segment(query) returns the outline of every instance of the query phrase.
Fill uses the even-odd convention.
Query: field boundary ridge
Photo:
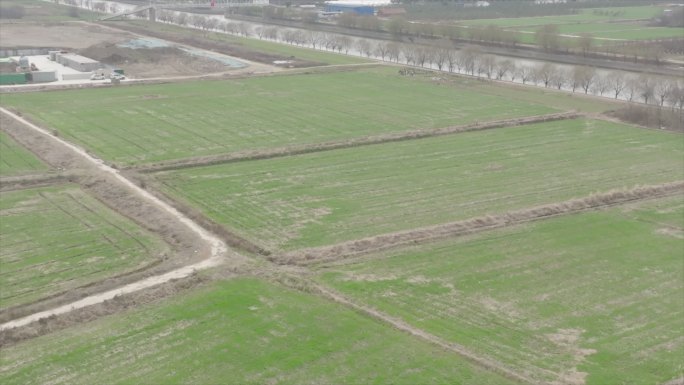
[[[304,249],[271,255],[267,258],[276,264],[288,264],[305,265],[322,262],[327,262],[385,250],[404,245],[422,243],[439,239],[461,236],[482,231],[506,227],[522,223],[564,215],[603,208],[635,201],[671,195],[684,192],[684,180],[660,184],[640,186],[624,189],[616,189],[579,198],[521,209],[498,214],[486,215],[459,221],[393,233],[383,234],[344,242],[332,245]]]
[[[233,153],[166,161],[145,165],[126,167],[121,169],[145,173],[149,173],[220,164],[254,160],[268,159],[298,155],[371,145],[425,138],[468,132],[517,126],[537,123],[580,118],[586,115],[575,111],[565,112],[486,122],[476,122],[464,125],[460,125],[431,129],[418,129],[400,132],[360,137],[342,141],[334,141],[312,144],[291,146],[268,149],[239,151]]]

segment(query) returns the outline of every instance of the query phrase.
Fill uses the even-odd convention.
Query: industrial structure
[[[264,6],[269,5],[269,0],[207,0],[200,2],[188,2],[169,0],[150,0],[148,4],[141,5],[136,7],[132,6],[127,7],[119,12],[102,17],[100,21],[111,20],[129,15],[146,13],[150,21],[155,21],[157,11],[161,9],[172,9],[172,10],[188,8],[232,8],[244,6]]]
[[[50,59],[59,63],[65,66],[76,70],[82,72],[91,72],[96,70],[102,67],[101,63],[95,60],[79,55],[71,53],[64,53],[60,51],[50,51]]]
[[[392,4],[390,0],[331,0],[325,2],[325,12],[333,12],[340,13],[349,12],[361,15],[373,15],[377,12],[378,8],[388,6]]]

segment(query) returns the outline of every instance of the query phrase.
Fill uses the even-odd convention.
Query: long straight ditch
[[[465,235],[477,232],[510,226],[522,223],[603,208],[635,201],[666,196],[684,192],[684,181],[677,181],[668,183],[635,187],[630,189],[621,189],[600,193],[593,194],[585,197],[498,214],[484,216],[423,228],[359,239],[328,246],[306,249],[287,253],[270,255],[268,259],[275,263],[304,265],[336,260],[385,250],[408,244],[415,244],[440,239]]]

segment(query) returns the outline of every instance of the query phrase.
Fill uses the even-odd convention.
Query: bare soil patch
[[[663,235],[669,236],[680,239],[684,239],[684,229],[681,229],[669,227],[665,227],[657,230],[656,233]]]
[[[131,34],[121,31],[117,31],[90,24],[78,22],[71,22],[67,23],[26,23],[14,24],[2,23],[2,32],[0,36],[0,47],[7,48],[33,47],[40,48],[81,49],[97,44],[121,42],[131,38]]]
[[[576,366],[584,361],[587,356],[597,353],[595,349],[584,349],[579,346],[580,335],[585,331],[577,329],[560,329],[555,333],[546,335],[550,340],[560,347],[569,352],[574,362],[575,367],[569,370],[562,372],[557,380],[552,382],[553,385],[584,385],[586,381],[586,377],[588,373],[578,371]]]
[[[138,78],[167,76],[194,75],[220,72],[228,70],[226,66],[214,60],[191,56],[176,47],[164,47],[158,48],[136,49],[121,47],[114,43],[101,43],[79,51],[82,55],[99,61],[107,65],[124,68],[127,74]]]
[[[161,31],[145,28],[141,26],[123,23],[117,23],[114,27],[121,30],[143,35],[149,36],[203,49],[222,53],[223,54],[244,59],[255,62],[271,65],[277,61],[285,61],[288,68],[302,68],[320,66],[325,64],[302,60],[287,56],[280,55],[257,51],[244,46],[240,46],[226,42],[213,40],[197,36],[191,31],[186,30],[181,32]]]

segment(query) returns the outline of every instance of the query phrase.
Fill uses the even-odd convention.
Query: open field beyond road
[[[54,4],[46,1],[36,0],[2,0],[2,7],[20,6],[24,8],[25,15],[20,19],[3,19],[1,23],[16,23],[39,22],[56,22],[86,20],[93,20],[102,14],[83,9],[78,9],[75,13],[71,7]]]
[[[457,356],[317,297],[292,291],[256,280],[243,278],[216,283],[180,297],[117,316],[113,316],[32,340],[4,349],[0,359],[0,378],[3,384],[43,383],[62,384],[125,383],[230,383],[239,384],[366,383],[423,384],[436,383],[492,385],[509,384],[507,380],[494,374],[485,372]]]
[[[641,40],[671,38],[680,38],[684,37],[684,28],[666,27],[655,27],[649,26],[645,23],[589,23],[585,24],[566,24],[558,25],[560,35],[579,36],[587,33],[598,40],[594,40],[594,44],[610,44],[614,40]],[[541,26],[528,26],[515,29],[524,32],[520,36],[522,42],[531,44],[535,42],[535,32],[541,28]],[[561,38],[566,40],[575,38],[565,36]]]
[[[582,10],[579,14],[571,15],[532,17],[510,18],[486,19],[478,19],[459,22],[465,25],[495,25],[504,27],[538,26],[552,24],[571,24],[593,22],[599,22],[621,20],[628,20],[649,19],[659,14],[665,8],[654,6],[636,6],[632,7],[618,7],[587,9]]]
[[[645,130],[604,121],[577,119],[393,143],[368,146],[266,160],[236,163],[166,172],[156,174],[168,193],[199,208],[213,220],[267,248],[285,250],[334,244],[344,241],[475,217],[580,197],[599,191],[679,180],[684,178],[681,156],[684,146],[679,134]]]
[[[0,131],[0,176],[7,176],[20,174],[35,171],[42,171],[48,168],[30,152],[19,145],[13,139],[3,132]]]
[[[478,91],[477,87],[459,87],[459,82],[447,85],[432,81],[430,77],[400,77],[393,68],[367,71],[269,77],[222,81],[200,82],[10,95],[3,97],[3,105],[17,108],[44,126],[56,130],[64,137],[81,145],[107,160],[125,164],[132,164],[255,149],[347,139],[361,136],[420,128],[432,128],[548,113],[556,111],[543,105]]]
[[[249,37],[245,37],[213,32],[203,31],[167,24],[157,23],[141,20],[131,20],[112,25],[115,27],[129,30],[132,26],[134,31],[159,37],[174,41],[192,43],[196,45],[198,41],[203,45],[208,44],[229,44],[231,51],[242,52],[247,60],[254,55],[266,54],[270,56],[275,55],[280,56],[284,59],[292,59],[296,61],[303,61],[313,63],[333,65],[356,64],[370,62],[370,60],[358,57],[300,47]]]
[[[587,373],[586,384],[660,384],[681,375],[681,358],[684,353],[684,339],[681,334],[684,324],[684,258],[684,195],[652,200],[610,209],[567,216],[378,255],[367,256],[355,263],[320,268],[320,280],[357,302],[364,303],[477,353],[489,356],[544,381],[558,380],[561,384],[576,384]]]
[[[148,265],[165,253],[166,246],[128,220],[119,216],[72,184],[52,187],[4,192],[0,196],[0,266],[0,308],[24,304]]]

